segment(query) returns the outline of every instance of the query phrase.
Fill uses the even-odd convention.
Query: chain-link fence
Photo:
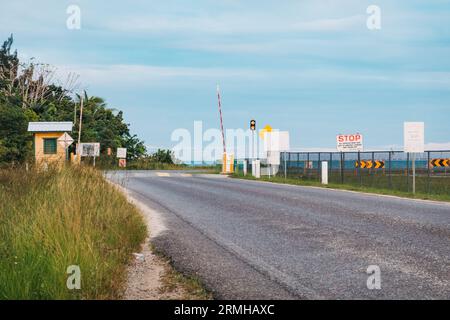
[[[416,179],[416,192],[421,193],[439,194],[450,195],[450,149],[441,151],[428,151],[424,153],[415,155],[415,162],[410,154],[399,151],[360,152],[352,153],[326,152],[292,152],[282,153],[278,175],[300,179],[321,181],[321,162],[327,161],[329,170],[329,182],[373,188],[379,188],[396,190],[406,192],[412,191],[413,164],[415,165]]]

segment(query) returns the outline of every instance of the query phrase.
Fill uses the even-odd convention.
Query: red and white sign
[[[360,134],[351,134],[347,135],[341,134],[342,135],[337,135],[337,150],[340,152],[354,152],[363,151],[363,136]]]
[[[120,168],[126,168],[126,159],[119,159],[119,163],[118,163]]]

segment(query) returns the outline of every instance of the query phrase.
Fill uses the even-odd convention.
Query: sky
[[[144,140],[149,148],[172,148],[171,133],[178,128],[193,130],[194,121],[203,121],[203,128],[220,128],[216,92],[217,83],[221,86],[224,124],[226,128],[248,128],[250,119],[255,119],[260,128],[267,125],[290,132],[292,150],[322,150],[336,148],[336,134],[363,133],[366,149],[402,148],[403,140],[403,121],[425,121],[427,148],[450,148],[450,0],[406,1],[378,0],[267,1],[263,0],[132,1],[72,0],[12,1],[0,0],[0,40],[6,39],[13,32],[20,58],[25,61],[31,58],[57,66],[60,73],[76,72],[88,94],[103,97],[111,108],[123,110],[132,131]],[[367,27],[367,9],[371,4],[381,8],[381,29],[371,30]],[[68,29],[66,23],[69,16],[66,9],[71,5],[78,5],[81,13],[81,29]]]

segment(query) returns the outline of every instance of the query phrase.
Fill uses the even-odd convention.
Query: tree
[[[14,162],[22,162],[30,157],[32,150],[32,140],[30,136],[27,131],[28,118],[20,107],[3,104],[0,103],[0,162],[5,162],[9,163]]]
[[[6,93],[9,96],[11,96],[13,92],[13,87],[15,79],[16,79],[19,65],[19,60],[17,56],[17,51],[11,52],[13,41],[13,35],[11,35],[3,44],[0,50],[0,92]]]
[[[173,152],[170,150],[166,150],[158,149],[156,153],[154,153],[151,157],[154,162],[160,163],[173,164]]]
[[[71,96],[77,86],[78,77],[73,74],[69,75],[62,86],[55,77],[56,69],[47,64],[43,64],[32,61],[26,64],[20,62],[17,56],[17,51],[12,52],[13,36],[12,35],[4,43],[0,49],[0,105],[1,109],[0,124],[0,162],[23,161],[28,158],[32,151],[31,137],[26,130],[27,121],[71,121],[79,119],[81,95]],[[129,124],[125,123],[123,116],[123,112],[108,108],[106,102],[101,98],[84,93],[83,126],[81,138],[83,142],[99,142],[101,146],[101,151],[104,155],[108,148],[126,147],[130,159],[137,159],[146,155],[146,149],[144,143],[137,136],[130,133]],[[78,137],[78,120],[76,122],[73,135]],[[71,150],[75,150],[73,145]]]

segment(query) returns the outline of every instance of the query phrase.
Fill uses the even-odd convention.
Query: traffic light
[[[255,120],[251,120],[250,123],[250,130],[255,131],[256,129],[256,122]]]

